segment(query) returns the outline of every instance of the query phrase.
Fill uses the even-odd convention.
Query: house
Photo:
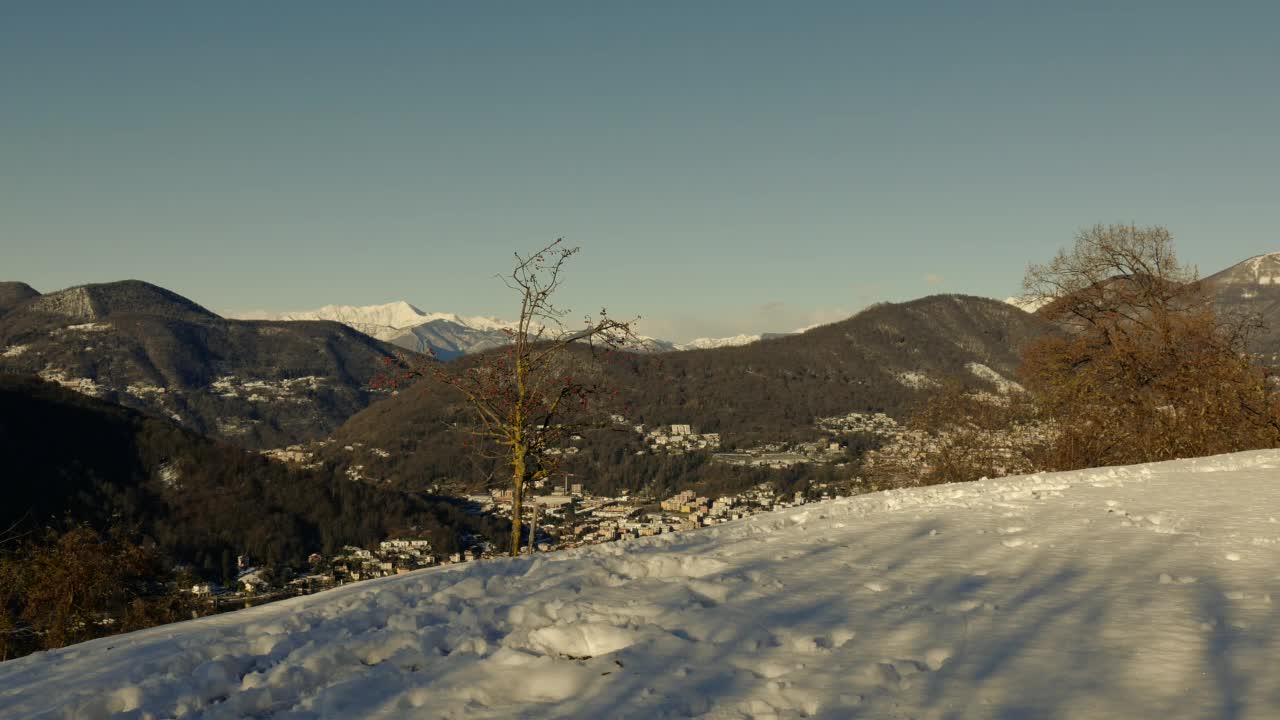
[[[252,568],[240,574],[236,580],[237,584],[241,586],[242,590],[247,593],[258,592],[267,587],[267,583],[263,575],[263,570],[256,568]]]

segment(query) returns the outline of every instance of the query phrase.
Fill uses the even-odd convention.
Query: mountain
[[[1280,674],[1273,671],[1280,626],[1275,613],[1280,451],[1262,451],[1164,463],[1044,474],[875,493],[770,512],[713,527],[524,558],[505,558],[384,578],[229,614],[115,636],[0,663],[0,697],[11,717],[236,717],[701,718],[1274,718],[1280,716]]]
[[[1046,305],[1047,301],[1036,299],[1029,299],[1018,296],[1013,296],[1005,299],[1005,302],[1029,313],[1033,313]]]
[[[1203,282],[1216,288],[1221,292],[1235,291],[1238,296],[1243,298],[1262,288],[1280,290],[1280,253],[1269,253],[1250,258],[1205,278]]]
[[[277,313],[257,312],[242,314],[242,319],[260,319],[284,321],[311,320],[324,320],[338,322],[378,339],[415,352],[433,352],[438,359],[447,360],[466,354],[496,347],[508,342],[508,336],[504,331],[513,325],[497,319],[479,316],[465,317],[450,313],[426,313],[403,300],[382,305],[362,306],[328,305],[315,310]]]
[[[41,294],[25,282],[0,282],[0,317],[10,310],[25,301]]]
[[[793,335],[736,346],[660,354],[618,353],[602,363],[579,352],[587,371],[607,373],[619,396],[608,410],[647,426],[690,424],[697,433],[721,433],[726,446],[748,447],[761,443],[823,437],[814,420],[857,412],[884,412],[900,420],[944,382],[954,378],[995,393],[1017,373],[1020,346],[1047,329],[1041,319],[997,300],[945,294],[905,303],[876,305],[849,319]],[[383,450],[387,455],[359,459],[371,476],[408,485],[450,478],[475,488],[489,470],[474,463],[448,428],[470,416],[454,395],[427,382],[380,401],[350,419],[333,434],[325,456],[343,462],[335,449],[358,443]],[[635,454],[644,447],[633,433],[605,433],[595,449],[575,457],[576,468],[594,489],[630,488],[653,478],[655,456]],[[671,471],[705,472],[695,467],[670,467]]]
[[[1213,293],[1216,304],[1220,310],[1231,313],[1242,312],[1257,315],[1262,322],[1262,329],[1251,339],[1251,349],[1267,358],[1274,365],[1280,362],[1280,253],[1269,253],[1251,258],[1204,278],[1203,283]]]
[[[394,348],[336,322],[230,321],[173,292],[144,282],[132,280],[81,286],[24,299],[0,317],[0,372],[34,374],[84,393],[167,417],[195,431],[255,448],[282,446],[324,435],[369,403],[367,384],[382,369],[382,359],[393,354]]]
[[[415,352],[424,353],[430,352],[438,359],[446,361],[468,354],[502,346],[510,342],[510,336],[501,328],[485,329],[450,315],[453,319],[441,317],[410,327],[401,329],[387,338],[390,343]]]
[[[739,346],[757,342],[765,338],[762,334],[743,334],[735,336],[719,338],[713,338],[701,337],[676,346],[677,350],[697,350]]]
[[[507,331],[515,327],[514,323],[483,316],[462,316],[452,313],[426,313],[404,300],[380,305],[364,306],[328,305],[315,310],[275,313],[256,311],[239,315],[243,319],[292,321],[299,320],[328,320],[342,323],[371,336],[409,350],[422,353],[431,352],[440,360],[447,360],[501,346],[509,342]],[[642,336],[629,350],[637,352],[665,352],[737,346],[794,333],[762,333],[719,338],[698,338],[686,343],[677,343],[657,338]]]
[[[0,374],[0,456],[5,464],[0,483],[6,501],[0,504],[0,528],[22,533],[48,525],[63,528],[83,521],[104,530],[109,525],[138,529],[174,559],[192,564],[198,572],[210,569],[224,549],[234,554],[249,554],[260,562],[302,567],[310,552],[331,552],[345,544],[369,545],[383,540],[393,531],[415,527],[445,547],[457,547],[458,534],[491,532],[499,539],[502,530],[490,520],[470,514],[455,501],[409,496],[349,480],[322,466],[298,471],[243,449],[211,440],[159,418],[90,397],[33,378]]]

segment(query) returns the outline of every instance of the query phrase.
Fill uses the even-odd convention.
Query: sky
[[[511,256],[561,237],[583,249],[568,267],[560,302],[576,311],[642,317],[641,331],[670,339],[781,331],[841,318],[869,304],[953,292],[1004,298],[1017,292],[1027,263],[1046,261],[1084,226],[1114,222],[1167,225],[1181,257],[1207,274],[1254,255],[1280,249],[1280,42],[1280,3],[1148,2],[615,2],[152,2],[50,2],[0,4],[0,276],[49,291],[83,283],[138,278],[169,288],[223,314],[406,300],[426,310],[511,317],[518,300],[494,277],[511,266]]]

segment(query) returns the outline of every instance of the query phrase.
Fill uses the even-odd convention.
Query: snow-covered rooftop
[[[94,718],[128,712],[133,717],[422,718],[787,718],[1280,718],[1280,615],[1280,451],[1265,451],[1153,465],[1041,475],[882,493],[805,506],[707,529],[516,560],[487,561],[387,578],[248,610],[96,641],[0,664],[0,716]]]

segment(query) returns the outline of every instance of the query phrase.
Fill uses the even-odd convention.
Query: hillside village
[[[842,497],[836,488],[814,485],[808,493],[796,492],[782,497],[766,483],[743,492],[711,498],[687,490],[662,499],[625,495],[615,497],[594,495],[577,483],[548,487],[548,481],[540,481],[533,494],[526,498],[527,519],[533,523],[532,542],[525,552],[547,553],[577,547],[694,530],[815,501]],[[309,567],[288,577],[267,573],[240,555],[235,582],[226,588],[210,582],[199,583],[187,591],[216,609],[233,609],[316,592],[346,584],[404,573],[424,568],[457,564],[507,556],[506,550],[473,536],[467,548],[447,554],[437,552],[426,539],[394,538],[383,541],[376,548],[347,547],[329,558],[316,553],[309,558]],[[510,489],[468,497],[478,511],[510,516],[512,500]],[[671,437],[685,437],[691,433],[673,433]]]
[[[818,483],[807,491],[780,495],[767,483],[740,492],[709,497],[687,489],[662,499],[628,494],[609,496],[593,494],[582,482],[539,480],[525,501],[526,521],[533,529],[533,541],[523,551],[538,553],[694,530],[759,514],[869,490],[864,478],[851,470],[847,483],[837,487]],[[655,427],[631,423],[621,415],[612,416],[612,423],[628,427],[643,440],[648,452],[678,454],[702,452],[725,464],[777,469],[803,463],[844,465],[845,450],[835,438],[861,432],[884,440],[883,448],[868,453],[859,472],[890,473],[910,468],[916,472],[941,439],[918,430],[908,430],[883,413],[855,413],[814,419],[814,426],[834,436],[830,442],[769,443],[757,448],[731,453],[717,452],[721,441],[717,433],[699,433],[687,423]],[[228,608],[309,593],[354,582],[390,576],[424,568],[470,562],[506,556],[506,550],[473,536],[465,549],[449,553],[438,553],[426,540],[392,537],[375,548],[347,547],[333,557],[311,556],[311,567],[293,577],[270,581],[256,568],[243,569],[233,587],[221,588],[205,582],[196,593]],[[1041,427],[1021,427],[1010,436],[992,435],[987,441],[1008,459],[1010,473],[1026,469],[1018,461],[1024,449],[1045,441],[1050,431]],[[511,489],[494,489],[487,494],[467,496],[476,511],[510,517],[512,502]],[[277,461],[306,466],[314,465],[314,456],[301,445],[262,452]],[[348,453],[367,451],[384,458],[388,452],[379,448],[364,448],[359,443],[344,448]],[[361,475],[362,465],[353,465],[347,474],[351,480],[371,480]],[[570,444],[562,452],[575,455],[579,448]],[[584,439],[575,435],[570,441],[578,444]]]

